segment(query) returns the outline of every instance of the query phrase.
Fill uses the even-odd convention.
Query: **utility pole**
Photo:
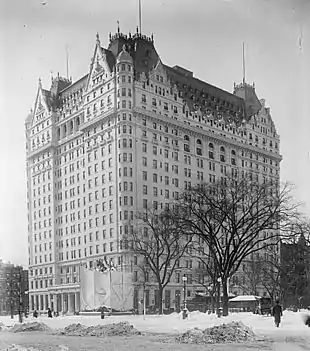
[[[145,282],[144,280],[143,287],[143,318],[145,321],[146,311],[146,291],[145,286]]]

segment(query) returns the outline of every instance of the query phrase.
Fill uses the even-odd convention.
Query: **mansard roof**
[[[235,122],[239,124],[244,118],[249,119],[259,111],[262,106],[256,95],[254,87],[244,83],[236,86],[233,94],[194,77],[192,72],[178,66],[171,67],[166,65],[162,65],[171,83],[176,85],[180,94],[191,110],[195,111],[199,109],[203,112],[210,110],[216,111],[216,115],[221,115],[231,123],[231,116],[235,118]],[[160,60],[159,56],[154,46],[153,36],[148,37],[138,32],[133,35],[126,35],[119,32],[110,37],[108,49],[103,48],[100,43],[99,36],[97,33],[97,41],[95,52],[99,48],[105,57],[109,69],[113,73],[118,55],[122,52],[124,47],[133,60],[135,79],[138,80],[142,72],[148,77],[150,73],[157,65]],[[82,91],[87,86],[90,72],[73,83],[69,80],[59,76],[53,80],[50,91],[44,90],[44,94],[49,108],[59,106],[61,100],[80,90]]]
[[[113,55],[115,59],[123,49],[124,44],[128,52],[132,58],[135,69],[135,76],[137,80],[143,71],[146,75],[156,66],[159,57],[156,51],[154,46],[153,37],[148,37],[139,33],[132,36],[131,34],[127,35],[120,33],[118,33],[113,36],[110,36],[110,43],[108,49]]]
[[[237,96],[219,88],[203,81],[193,77],[192,72],[186,70],[178,66],[170,67],[165,65],[169,77],[172,83],[175,84],[182,93],[183,97],[189,105],[191,107],[196,104],[204,108],[211,107],[215,103],[223,110],[231,110],[235,112],[239,111],[240,112],[244,110],[244,100]]]
[[[42,89],[42,94],[44,98],[48,108],[50,111],[53,107],[54,100],[53,98],[50,91],[45,89]]]
[[[68,96],[73,92],[79,90],[79,89],[83,89],[86,84],[87,80],[89,74],[87,72],[87,74],[83,76],[79,79],[63,89],[59,93],[61,97]]]
[[[101,49],[106,56],[107,62],[109,67],[112,72],[114,67],[115,66],[116,60],[116,58],[113,53],[109,50],[102,47],[101,48]]]

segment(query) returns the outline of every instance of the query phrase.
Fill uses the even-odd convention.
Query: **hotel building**
[[[133,259],[128,252],[127,238],[133,230],[135,212],[151,205],[162,210],[185,189],[199,182],[208,181],[212,182],[231,173],[247,174],[255,180],[279,180],[279,169],[281,158],[279,151],[279,137],[265,101],[257,97],[254,86],[244,82],[234,86],[233,94],[195,78],[193,72],[178,66],[170,67],[164,64],[156,51],[153,38],[138,33],[126,35],[118,31],[114,36],[110,35],[107,49],[103,47],[97,34],[90,66],[87,73],[74,82],[60,76],[53,78],[51,86],[47,91],[39,81],[34,107],[26,119],[27,157],[29,271],[29,295],[30,309],[45,310],[50,307],[57,311],[71,313],[79,309],[79,267],[81,263],[92,269],[95,260],[104,256],[110,257],[117,264],[135,270]],[[175,306],[182,287],[180,272],[164,293],[166,307]],[[193,264],[189,259],[188,269],[189,296],[196,289],[191,272]],[[153,304],[156,294],[151,288],[147,297],[149,304]],[[142,295],[137,287],[133,293],[134,305]],[[229,289],[234,292],[234,279]]]

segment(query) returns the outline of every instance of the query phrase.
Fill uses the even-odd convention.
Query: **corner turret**
[[[252,86],[244,81],[238,85],[234,84],[234,90],[233,94],[241,98],[245,101],[245,114],[247,118],[249,118],[254,115],[258,113],[262,106],[257,96],[255,91],[255,87],[254,82]]]

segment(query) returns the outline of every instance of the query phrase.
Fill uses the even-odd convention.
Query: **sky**
[[[239,83],[242,79],[242,42],[245,42],[246,82],[255,83],[257,97],[266,99],[281,140],[281,180],[294,183],[297,188],[294,192],[295,200],[304,203],[302,210],[310,218],[310,20],[310,0],[142,0],[142,33],[148,35],[154,33],[155,47],[164,64],[182,66],[194,72],[194,76],[228,91],[232,92],[234,82]],[[108,47],[109,33],[117,32],[117,20],[123,33],[135,32],[138,21],[138,0],[0,0],[0,108],[1,124],[0,153],[1,168],[0,177],[0,258],[18,264],[27,264],[27,226],[25,128],[24,121],[30,109],[34,107],[39,77],[45,89],[49,89],[52,75],[66,75],[66,47],[69,59],[69,74],[74,81],[88,73],[98,31],[103,46]]]

